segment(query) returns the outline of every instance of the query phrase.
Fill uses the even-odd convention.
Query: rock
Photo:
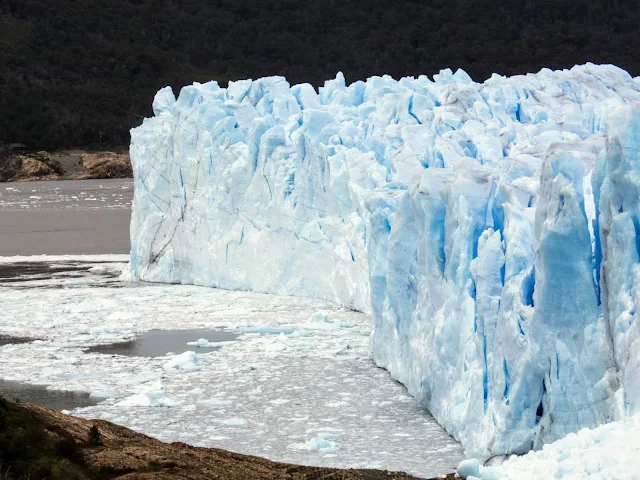
[[[13,151],[6,149],[0,149],[0,182],[9,181],[54,180],[70,179],[75,180],[86,179],[131,178],[133,174],[128,153],[71,151],[57,152],[50,152],[42,151],[18,155]]]
[[[77,174],[72,177],[74,179],[93,179],[116,178],[131,178],[133,173],[128,153],[101,152],[93,153],[85,152],[81,153],[82,163],[85,171]]]
[[[60,175],[64,175],[64,170],[60,162],[51,154],[45,151],[41,151],[30,155],[30,157],[43,163],[50,167],[56,174]]]
[[[19,180],[29,180],[58,179],[58,176],[55,170],[48,164],[34,158],[25,156],[21,156],[21,169],[19,173]]]

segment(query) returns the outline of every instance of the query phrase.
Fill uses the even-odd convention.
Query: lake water
[[[123,253],[129,253],[129,228],[131,204],[133,196],[133,181],[129,179],[107,180],[53,181],[25,182],[0,184],[0,256],[50,254],[48,255]],[[37,288],[36,280],[47,281],[53,278],[85,277],[88,269],[97,267],[95,263],[69,262],[17,262],[13,263],[0,263],[0,287],[16,286],[29,282],[29,288]],[[9,399],[17,399],[59,410],[71,409],[96,405],[101,399],[82,392],[52,390],[43,385],[33,385],[0,379],[0,394]],[[4,345],[27,343],[35,339],[0,335],[0,347]],[[49,282],[47,286],[56,285]],[[109,276],[108,271],[102,274]]]
[[[0,256],[47,254],[74,254],[129,253],[129,228],[131,203],[133,196],[133,182],[130,178],[109,180],[93,180],[5,183],[0,185]]]
[[[90,347],[85,353],[94,353],[129,356],[134,357],[157,357],[166,355],[170,353],[181,353],[187,351],[193,351],[199,353],[206,353],[220,347],[202,347],[188,344],[195,342],[199,339],[205,339],[211,342],[229,342],[235,340],[239,335],[227,331],[204,329],[172,330],[161,330],[155,329],[146,332],[134,340]]]
[[[29,343],[35,340],[35,339],[27,337],[17,337],[6,335],[0,335],[0,347],[5,345],[9,345]]]
[[[98,397],[94,397],[85,392],[64,391],[52,389],[48,389],[46,385],[33,385],[15,381],[9,381],[0,379],[0,396],[9,400],[35,404],[56,410],[69,410],[97,405],[103,399]]]

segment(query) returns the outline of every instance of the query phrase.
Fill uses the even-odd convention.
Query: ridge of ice
[[[640,82],[616,66],[588,64],[561,71],[547,70],[508,78],[497,75],[475,84],[465,72],[444,70],[433,79],[374,77],[347,86],[341,73],[317,92],[309,84],[291,86],[281,76],[233,82],[225,89],[213,82],[184,87],[177,100],[166,87],[154,99],[154,116],[132,131],[131,156],[136,180],[131,229],[131,274],[134,279],[320,297],[373,315],[371,344],[374,360],[401,382],[472,455],[481,458],[528,451],[586,427],[594,427],[640,410],[640,323],[634,318],[640,299],[640,106]]]

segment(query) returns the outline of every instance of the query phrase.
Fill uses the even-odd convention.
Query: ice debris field
[[[372,316],[371,348],[374,360],[403,384],[463,446],[467,454],[482,459],[537,449],[577,431],[630,417],[640,409],[640,325],[635,316],[640,300],[640,105],[640,80],[613,66],[588,64],[561,71],[547,70],[508,78],[497,75],[477,84],[464,72],[441,71],[434,79],[374,77],[347,85],[341,73],[317,92],[308,84],[291,86],[281,77],[231,82],[226,89],[213,82],[184,87],[176,100],[170,88],[160,90],[153,101],[154,116],[132,131],[131,156],[134,168],[135,188],[131,228],[131,274],[134,279],[306,296],[334,301]]]
[[[229,291],[193,286],[136,283],[118,280],[129,256],[96,256],[0,257],[1,334],[36,339],[30,343],[0,344],[0,375],[2,379],[45,385],[50,389],[90,392],[100,404],[70,411],[75,416],[108,420],[168,442],[180,441],[199,446],[215,447],[292,463],[357,468],[379,468],[408,471],[427,478],[453,471],[464,457],[461,446],[386,371],[373,365],[369,351],[370,317],[323,300]],[[214,350],[187,345],[212,338],[184,338],[184,346],[156,357],[88,353],[91,346],[128,342],[158,328],[169,330],[213,329],[238,334],[234,341],[220,342]]]

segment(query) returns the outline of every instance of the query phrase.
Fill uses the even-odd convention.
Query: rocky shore
[[[207,479],[244,480],[262,479],[297,480],[383,480],[418,479],[406,474],[375,470],[357,469],[344,470],[286,464],[218,449],[199,448],[180,443],[168,444],[106,421],[81,419],[38,406],[11,402],[0,398],[0,478],[7,480],[29,478],[33,480],[42,478],[71,480],[82,479],[158,480]]]
[[[72,180],[118,178],[131,178],[133,174],[128,152],[119,153],[107,151],[93,152],[78,150],[55,152],[42,151],[33,153],[23,153],[6,150],[0,152],[0,182],[47,180]]]

